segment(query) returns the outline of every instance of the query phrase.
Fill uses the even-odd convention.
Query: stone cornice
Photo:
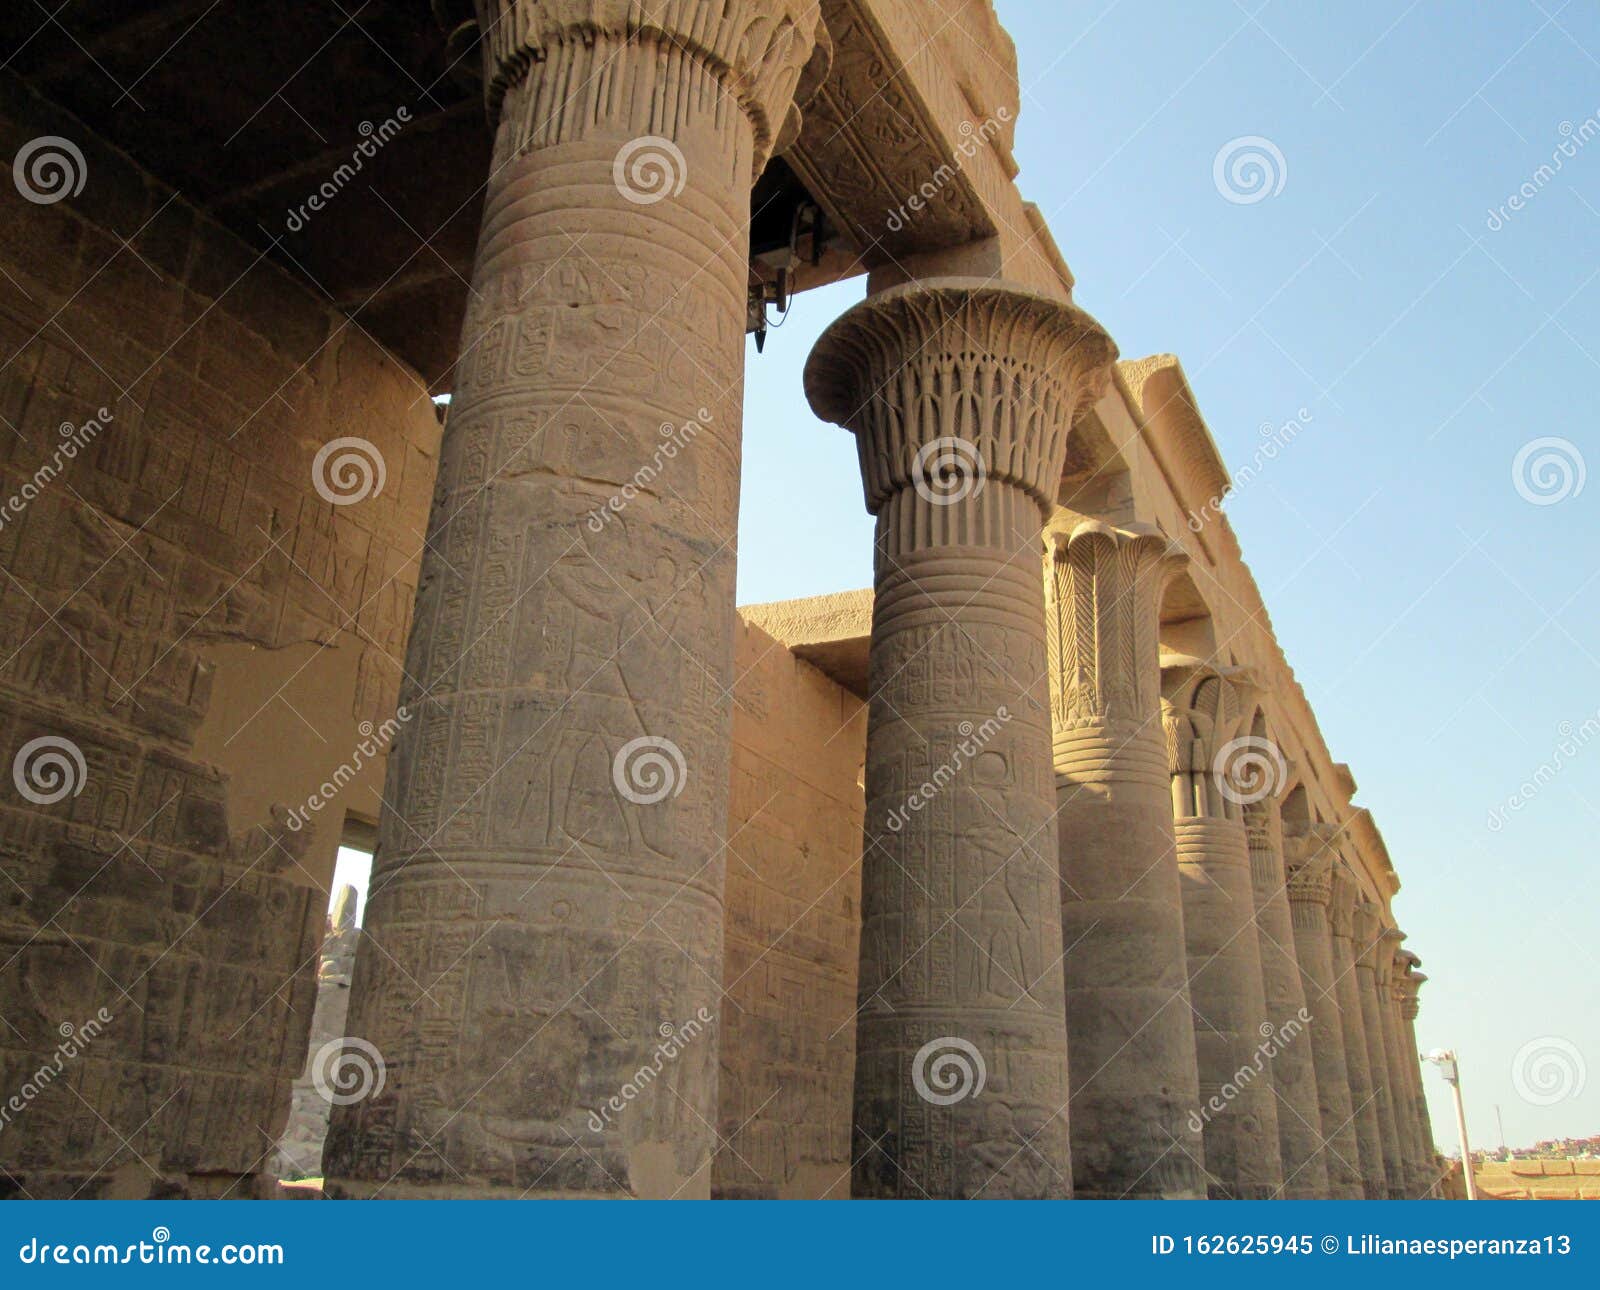
[[[942,278],[910,282],[867,298],[833,323],[818,341],[805,367],[805,392],[816,415],[850,429],[858,438],[868,509],[876,515],[891,497],[917,484],[936,487],[928,450],[936,443],[957,442],[989,480],[1012,484],[1027,493],[1044,512],[1051,504],[1072,421],[1083,402],[1098,398],[1108,385],[1116,350],[1108,335],[1087,313],[1061,300],[1009,284],[978,279]]]

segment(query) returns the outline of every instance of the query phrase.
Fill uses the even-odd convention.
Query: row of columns
[[[335,1109],[326,1160],[331,1192],[349,1195],[706,1194],[713,1148],[720,975],[749,182],[798,126],[798,86],[820,36],[817,0],[666,0],[648,5],[478,0],[496,148],[407,663],[407,725],[394,747],[350,1027],[387,1065],[381,1093]],[[1238,1197],[1420,1194],[1428,1142],[1410,1026],[1420,980],[1321,835],[1285,837],[1274,800],[1243,792],[1216,764],[1256,708],[1245,671],[1158,653],[1160,595],[1184,557],[1160,534],[1077,521],[1054,505],[1075,414],[1107,389],[1115,346],[1082,310],[1004,281],[936,277],[874,294],[828,329],[805,371],[812,408],[856,434],[868,510],[876,517],[852,1192],[883,1197]],[[693,1017],[705,1028],[625,1117],[594,1114],[659,1056],[659,1035]],[[667,488],[633,486],[668,425],[696,428]],[[666,188],[635,170],[640,144],[655,148]]]

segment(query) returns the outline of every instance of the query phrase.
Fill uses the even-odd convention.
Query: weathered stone
[[[1115,348],[1089,316],[1061,301],[1004,285],[937,278],[876,294],[834,323],[811,354],[805,380],[813,410],[856,434],[868,510],[877,517],[867,745],[862,937],[853,1147],[855,1196],[1045,1197],[1071,1194],[1066,1040],[1043,605],[1038,562],[1040,534],[1076,410],[1106,384]]]

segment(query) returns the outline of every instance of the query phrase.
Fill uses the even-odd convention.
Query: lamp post
[[[1435,1049],[1428,1054],[1426,1059],[1437,1066],[1443,1079],[1451,1086],[1462,1157],[1466,1197],[1469,1201],[1478,1199],[1470,1152],[1457,1056],[1453,1050]]]

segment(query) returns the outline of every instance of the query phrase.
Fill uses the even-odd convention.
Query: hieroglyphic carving
[[[871,298],[836,322],[818,343],[805,372],[812,408],[856,434],[868,508],[877,517],[876,594],[870,657],[862,939],[855,1093],[854,1195],[862,1196],[1065,1196],[1071,1191],[1066,1048],[1042,594],[1036,560],[1044,512],[1062,465],[1074,409],[1105,380],[1114,348],[1090,318],[1068,305],[1021,291],[959,279],[910,284]]]
[[[336,1112],[327,1146],[330,1184],[341,1192],[706,1194],[710,1185],[718,1039],[714,1021],[615,1116],[597,1114],[650,1060],[662,1027],[719,1014],[734,625],[733,595],[746,278],[747,181],[764,163],[816,34],[816,0],[747,0],[610,7],[486,0],[479,5],[497,156],[441,461],[402,699],[416,713],[391,759],[369,922],[352,994],[351,1029],[389,1055],[391,1078],[381,1101]],[[635,136],[648,135],[673,169],[666,190],[641,201],[619,159]],[[634,483],[665,437],[688,425],[695,432],[647,488]],[[472,899],[470,912],[444,907],[451,886]],[[402,1016],[389,1000],[398,985],[416,1004]],[[647,777],[630,791],[642,745]]]
[[[1256,1068],[1263,1035],[1289,1018],[1268,1018],[1254,915],[1249,854],[1238,794],[1224,791],[1218,753],[1238,734],[1254,692],[1247,672],[1179,655],[1162,659],[1163,714],[1171,778],[1177,855],[1182,882],[1183,910],[1201,1096],[1209,1113],[1203,1117],[1206,1167],[1214,1197],[1273,1199],[1285,1186],[1271,1067],[1245,1081],[1234,1078],[1245,1067]],[[1237,1097],[1220,1099],[1223,1087],[1238,1087]]]
[[[1190,1124],[1198,1101],[1194,1029],[1189,999],[1181,904],[1160,712],[1157,622],[1162,590],[1185,562],[1173,544],[1154,531],[1129,531],[1061,516],[1048,532],[1045,575],[1069,1042],[1073,1083],[1072,1132],[1075,1193],[1086,1197],[1197,1197],[1205,1194],[1200,1133]]]
[[[1367,1199],[1387,1199],[1389,1189],[1382,1140],[1378,1087],[1381,1080],[1375,1073],[1364,1019],[1363,990],[1358,976],[1355,934],[1356,909],[1361,898],[1359,881],[1342,855],[1332,866],[1331,892],[1328,910],[1330,950],[1343,1031],[1349,1086],[1355,1113],[1363,1187]]]

